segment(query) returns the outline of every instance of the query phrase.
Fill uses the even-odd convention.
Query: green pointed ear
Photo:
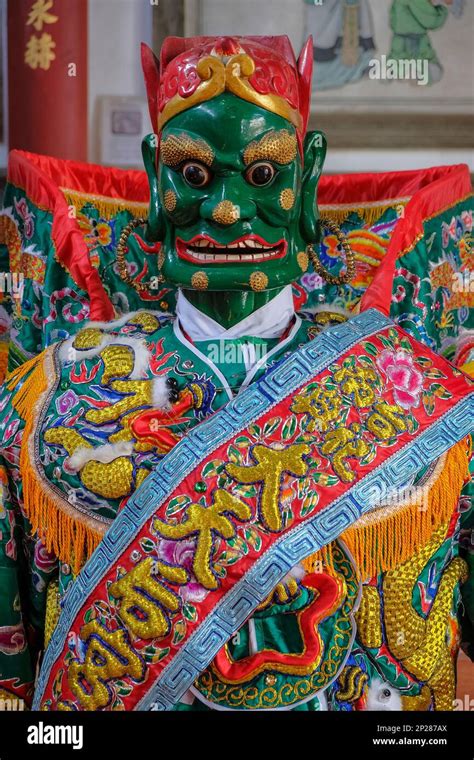
[[[301,225],[302,236],[307,244],[319,241],[319,214],[317,204],[317,186],[322,170],[326,153],[327,143],[324,133],[317,131],[308,132],[304,141],[303,149],[304,167],[303,165],[302,188]]]
[[[164,217],[159,194],[156,161],[158,138],[156,134],[149,134],[142,140],[142,155],[144,164],[148,179],[150,190],[150,202],[147,229],[147,239],[154,241],[159,241],[163,240],[164,232]]]

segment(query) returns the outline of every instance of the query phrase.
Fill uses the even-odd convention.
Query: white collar
[[[226,329],[212,318],[206,315],[189,302],[180,289],[178,295],[176,309],[176,315],[181,327],[185,331],[192,341],[232,338],[247,336],[270,339],[278,338],[284,333],[294,316],[295,312],[291,285],[287,285],[281,292],[270,301],[230,328]]]

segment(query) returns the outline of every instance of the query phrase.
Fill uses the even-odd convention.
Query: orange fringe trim
[[[356,213],[370,227],[378,221],[388,208],[395,208],[400,216],[404,208],[410,199],[409,197],[395,199],[388,199],[375,202],[347,204],[321,204],[318,208],[324,223],[324,218],[328,218],[334,221],[340,225],[344,223],[351,213]]]
[[[132,216],[137,217],[143,217],[148,215],[149,204],[145,202],[136,202],[118,198],[113,198],[76,191],[62,187],[61,189],[69,206],[74,208],[77,214],[81,213],[83,208],[89,203],[95,207],[103,219],[110,220],[114,218],[117,214],[123,211],[129,211]]]
[[[449,521],[457,507],[462,487],[468,476],[468,467],[469,461],[466,443],[460,442],[447,452],[441,459],[425,485],[419,487],[419,498],[404,504],[385,507],[368,514],[359,520],[341,536],[355,560],[362,580],[367,580],[383,572],[392,570],[401,564],[408,561],[424,546],[429,542],[434,532],[443,524]]]
[[[49,552],[53,552],[61,561],[69,564],[76,574],[101,541],[106,525],[101,532],[92,517],[82,515],[64,499],[57,495],[41,477],[35,465],[33,453],[33,440],[37,406],[48,386],[47,373],[45,364],[49,358],[48,354],[44,353],[26,362],[7,377],[7,388],[12,391],[23,378],[23,383],[12,399],[12,404],[24,421],[25,425],[20,457],[20,471],[23,487],[24,508],[33,530],[41,539]]]
[[[444,523],[448,522],[456,510],[461,490],[469,475],[469,442],[461,441],[452,448],[441,458],[432,474],[424,485],[416,489],[420,497],[413,501],[387,506],[369,513],[360,519],[340,536],[353,557],[361,580],[366,581],[407,561],[429,541],[436,530]],[[307,558],[302,563],[307,572],[316,572],[322,568],[330,571],[334,571],[331,544]]]

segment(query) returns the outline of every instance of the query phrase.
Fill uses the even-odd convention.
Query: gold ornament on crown
[[[197,63],[196,71],[201,81],[195,91],[189,96],[184,98],[177,93],[165,106],[158,117],[158,132],[162,130],[163,126],[172,118],[183,111],[228,91],[241,98],[276,114],[289,121],[299,130],[302,125],[302,118],[297,109],[292,108],[284,98],[275,94],[263,94],[256,91],[249,81],[255,70],[255,63],[250,56],[243,52],[232,56],[227,62],[215,55],[210,55],[203,58]]]

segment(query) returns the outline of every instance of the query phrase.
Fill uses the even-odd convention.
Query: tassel
[[[74,207],[76,213],[81,213],[83,208],[87,205],[92,205],[99,213],[102,218],[108,220],[112,219],[119,213],[123,211],[129,211],[132,217],[143,217],[148,215],[149,204],[145,202],[135,202],[120,198],[116,199],[105,196],[99,196],[72,190],[65,188],[60,188],[62,191],[69,206]]]
[[[322,573],[327,572],[333,575],[337,575],[333,553],[334,544],[332,543],[325,546],[317,552],[302,560],[303,567],[307,573]]]
[[[405,505],[398,505],[383,507],[367,514],[342,534],[340,538],[352,555],[361,580],[365,582],[381,573],[395,569],[398,565],[407,561],[421,548],[428,543],[435,531],[452,517],[456,510],[462,486],[469,476],[470,438],[457,444],[446,453],[438,463],[427,484],[420,488],[420,498]],[[336,573],[333,555],[333,544],[329,544],[302,561],[303,566],[307,573],[318,572]]]
[[[9,375],[6,382],[8,390],[14,390],[20,381],[24,380],[12,399],[12,404],[25,423],[20,456],[20,472],[23,488],[24,510],[31,524],[33,533],[38,535],[44,543],[47,550],[54,553],[61,561],[69,564],[76,574],[101,541],[102,537],[93,518],[82,514],[52,490],[46,480],[38,471],[33,454],[33,439],[37,414],[37,405],[41,403],[41,398],[48,387],[48,377],[54,377],[54,372],[45,366],[50,360],[50,354],[44,353],[27,361]]]
[[[443,524],[449,521],[456,511],[462,487],[468,476],[469,457],[465,440],[461,441],[452,448],[441,458],[427,483],[419,489],[420,497],[405,504],[382,507],[367,514],[342,534],[341,538],[353,556],[362,581],[367,581],[382,572],[393,570],[399,565],[410,560],[413,555],[429,542],[434,532]]]

